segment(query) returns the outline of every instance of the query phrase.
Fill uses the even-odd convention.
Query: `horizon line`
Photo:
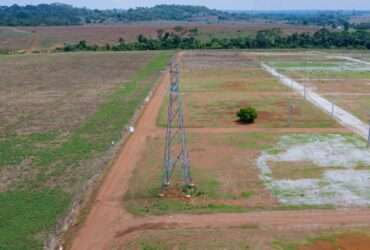
[[[49,5],[56,5],[58,4],[71,6],[75,8],[83,8],[93,10],[119,10],[126,11],[130,9],[145,8],[151,8],[162,5],[169,6],[173,5],[182,6],[205,7],[212,10],[216,10],[228,12],[278,12],[311,11],[357,11],[370,12],[370,9],[331,9],[333,8],[319,9],[311,8],[303,9],[297,8],[299,9],[228,9],[214,8],[204,5],[182,4],[160,4],[144,6],[138,6],[125,9],[123,8],[96,8],[85,6],[81,6],[70,4],[60,2],[56,2],[54,3],[50,3],[28,4],[18,4],[16,3],[8,5],[2,5],[0,4],[1,7],[10,7],[15,5],[17,6],[24,7],[28,6]]]

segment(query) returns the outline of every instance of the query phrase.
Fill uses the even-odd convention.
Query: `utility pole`
[[[368,142],[367,147],[370,148],[370,112],[368,115],[369,125],[368,140]]]
[[[183,106],[179,86],[179,65],[174,61],[171,65],[170,78],[171,80],[169,92],[168,115],[166,133],[165,141],[164,164],[164,172],[162,184],[162,191],[161,196],[164,196],[164,192],[170,185],[171,178],[175,169],[179,165],[182,169],[182,180],[185,188],[193,186],[190,170],[189,154],[187,148],[187,143],[184,122]]]
[[[335,111],[335,102],[333,99],[332,103],[331,116],[334,117]]]
[[[292,125],[292,117],[294,109],[294,106],[291,99],[289,97],[288,104],[288,127],[291,127]]]

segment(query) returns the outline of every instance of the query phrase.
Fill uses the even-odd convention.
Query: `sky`
[[[125,9],[143,6],[153,6],[159,4],[178,4],[201,5],[213,8],[227,10],[268,10],[311,9],[345,9],[370,10],[370,0],[103,0],[50,0],[1,0],[0,5],[9,5],[16,4],[20,5],[46,3],[61,2],[80,7],[96,8],[101,9],[107,9],[116,8]]]

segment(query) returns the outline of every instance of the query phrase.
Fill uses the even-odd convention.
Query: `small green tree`
[[[248,124],[253,123],[258,116],[256,109],[252,107],[245,107],[247,108],[242,108],[238,111],[237,115],[239,119],[240,122]]]

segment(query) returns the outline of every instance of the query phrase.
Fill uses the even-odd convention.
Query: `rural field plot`
[[[310,227],[280,226],[278,231],[272,231],[272,221],[285,216],[272,217],[261,226],[262,219],[274,212],[285,212],[292,214],[302,212],[307,220],[316,210],[320,221],[325,215],[319,214],[326,210],[328,218],[340,208],[346,208],[345,213],[356,211],[366,211],[370,205],[370,153],[364,140],[338,125],[332,118],[301,98],[261,69],[260,62],[272,57],[257,56],[253,53],[217,52],[183,54],[180,85],[183,95],[192,175],[196,188],[191,199],[184,198],[180,185],[180,170],[174,173],[173,182],[164,199],[159,197],[162,176],[164,143],[164,130],[159,128],[147,137],[146,146],[134,170],[123,202],[127,211],[142,219],[141,227],[133,227],[122,245],[117,243],[118,249],[215,249],[317,249],[320,244],[346,249],[354,239],[359,247],[367,246],[370,240],[367,229],[362,228],[348,233],[348,229],[327,231]],[[241,125],[236,121],[235,114],[239,107],[248,105],[255,107],[260,114],[254,125]],[[167,101],[165,97],[157,121],[158,126],[165,126]],[[286,108],[290,101],[299,107],[293,113],[290,125]],[[279,62],[288,64],[292,60],[303,60],[304,54],[293,54]],[[250,217],[249,223],[234,225],[231,221]],[[338,60],[330,59],[319,66],[336,64]],[[254,225],[253,213],[261,213]],[[158,217],[157,223],[148,223]],[[220,221],[227,224],[220,227]]]
[[[259,173],[256,163],[258,152],[277,139],[275,134],[252,133],[248,134],[237,133],[225,134],[211,134],[189,134],[189,147],[194,181],[198,186],[200,193],[195,196],[190,203],[185,200],[176,198],[181,197],[181,193],[174,193],[172,199],[158,199],[158,193],[160,192],[163,144],[164,139],[161,135],[149,139],[147,149],[137,167],[131,180],[129,190],[126,196],[125,203],[129,211],[138,214],[158,214],[180,212],[239,212],[246,211],[246,208],[273,207],[277,205],[277,201],[272,196],[259,178]]]
[[[205,128],[206,127],[240,127],[235,115],[240,108],[252,105],[259,111],[259,117],[253,127],[267,127],[284,128],[290,126],[300,128],[329,127],[334,127],[338,126],[335,121],[319,110],[305,101],[280,83],[261,68],[257,59],[253,57],[244,57],[237,54],[226,55],[220,56],[202,56],[192,55],[184,57],[184,67],[181,75],[182,85],[181,87],[184,95],[185,105],[185,114],[186,126],[190,128],[195,127]],[[166,119],[166,109],[167,103],[164,102],[159,120],[159,124],[164,126]]]
[[[240,212],[265,208],[316,207],[353,206],[370,206],[369,186],[370,170],[370,153],[367,149],[364,141],[348,133],[328,134],[308,134],[260,132],[244,133],[189,133],[189,146],[193,178],[199,190],[190,202],[181,199],[181,193],[171,193],[168,199],[161,199],[157,197],[160,190],[163,144],[164,137],[160,136],[154,136],[148,140],[147,148],[135,171],[125,200],[125,204],[129,211],[135,214],[142,214],[193,213]]]
[[[317,54],[309,55],[303,59],[301,54],[298,52],[296,56],[274,58],[266,61],[280,72],[294,79],[303,84],[308,88],[318,93],[327,99],[333,102],[340,107],[353,114],[365,122],[369,121],[370,99],[370,66],[366,64],[343,59],[341,54]],[[364,53],[361,55],[355,54],[352,58],[363,59],[368,58],[370,54]],[[343,55],[351,58],[351,53]]]
[[[88,183],[100,175],[116,150],[126,126],[151,89],[161,70],[167,65],[171,53],[148,53],[92,53],[4,56],[0,58],[0,205],[0,214],[2,225],[0,229],[0,249],[41,249],[48,232],[54,227],[57,221],[68,213],[74,200],[82,199]]]
[[[134,173],[125,203],[129,211],[138,214],[158,214],[180,212],[196,212],[245,211],[249,209],[301,206],[336,206],[369,205],[370,198],[367,191],[369,182],[370,153],[366,149],[366,143],[342,128],[327,115],[299,97],[275,80],[259,67],[256,57],[222,52],[218,54],[186,54],[183,58],[183,66],[181,76],[181,87],[184,93],[185,119],[189,135],[189,144],[195,183],[199,184],[200,193],[190,203],[175,197],[180,194],[173,194],[173,199],[157,199],[160,186],[163,145],[164,138],[160,135],[153,136],[148,142],[148,147]],[[236,121],[235,114],[238,108],[249,105],[255,107],[260,115],[254,125],[241,125]],[[158,124],[165,125],[166,109],[167,102],[163,102]],[[290,101],[296,105],[289,122],[288,106]],[[347,161],[334,161],[344,152]],[[328,162],[321,162],[316,156],[327,157]],[[299,134],[299,129],[305,129],[310,134]],[[347,185],[357,179],[362,180],[353,186]],[[319,131],[323,129],[332,130],[331,134]],[[292,151],[297,158],[288,158]],[[267,131],[252,132],[259,128]],[[235,88],[224,87],[237,85]],[[279,128],[286,129],[282,133]],[[335,189],[340,185],[343,189]],[[229,128],[235,128],[231,133]]]

